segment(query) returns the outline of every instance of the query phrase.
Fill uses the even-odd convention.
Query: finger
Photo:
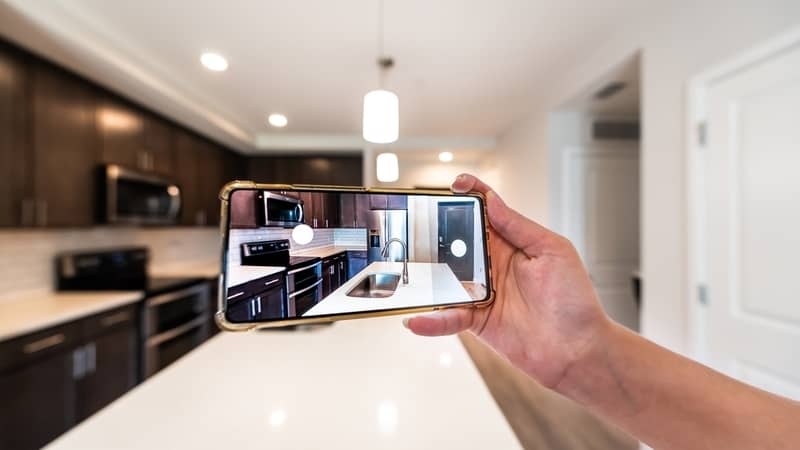
[[[520,249],[529,257],[535,257],[540,255],[542,249],[548,246],[556,235],[548,229],[529,219],[507,206],[495,191],[488,185],[473,175],[467,174],[462,174],[457,177],[452,186],[453,192],[479,192],[485,195],[487,203],[487,211],[492,227],[506,240],[513,246]]]
[[[430,314],[413,317],[404,319],[403,324],[414,333],[423,336],[438,336],[451,335],[469,329],[472,323],[472,317],[473,311],[469,309],[454,308]]]

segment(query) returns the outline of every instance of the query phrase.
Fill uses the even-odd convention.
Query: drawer
[[[278,287],[282,287],[284,283],[284,275],[282,271],[280,273],[272,275],[249,282],[245,285],[248,292],[251,295],[257,294]]]
[[[136,303],[91,316],[81,321],[83,336],[87,340],[106,332],[127,326],[137,326],[138,312],[138,303]]]
[[[81,339],[81,326],[79,321],[75,321],[49,328],[5,341],[0,342],[0,371],[19,366],[49,355],[67,350],[78,344]]]
[[[368,255],[366,250],[362,251],[361,250],[357,251],[352,250],[347,252],[349,258],[359,259],[360,258],[365,259],[369,256]]]

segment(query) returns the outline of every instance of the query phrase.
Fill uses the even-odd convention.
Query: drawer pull
[[[102,318],[100,322],[103,327],[108,327],[127,321],[130,317],[129,311],[125,311],[110,315]]]
[[[276,283],[280,281],[280,278],[265,282],[265,286],[269,286]]]
[[[59,345],[65,341],[65,337],[63,333],[59,333],[27,344],[23,347],[24,354],[31,354]]]
[[[239,292],[235,294],[227,297],[227,300],[231,300],[239,297],[243,295],[244,295],[245,292]]]

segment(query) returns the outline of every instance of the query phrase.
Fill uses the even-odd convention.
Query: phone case
[[[322,316],[302,317],[262,322],[242,323],[230,323],[226,317],[226,270],[221,271],[218,283],[218,307],[215,316],[215,321],[220,328],[227,331],[245,331],[257,329],[301,325],[327,323],[344,320],[428,312],[445,309],[464,307],[480,308],[489,306],[494,301],[495,293],[493,284],[491,260],[488,248],[488,227],[483,237],[484,250],[486,248],[487,286],[488,298],[482,301],[457,303],[446,305],[436,305],[397,309],[389,311],[374,311],[339,314],[335,316]],[[382,194],[416,194],[444,196],[469,196],[478,198],[481,203],[484,216],[484,223],[488,224],[484,196],[479,193],[454,194],[449,191],[410,189],[382,189],[346,186],[270,184],[262,184],[251,181],[237,181],[230,182],[223,187],[219,195],[221,201],[220,230],[222,240],[221,263],[223,269],[227,259],[229,223],[228,214],[230,197],[233,192],[240,189],[256,190],[315,191],[356,192]]]

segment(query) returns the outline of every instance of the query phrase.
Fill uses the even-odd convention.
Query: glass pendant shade
[[[369,92],[364,96],[363,111],[363,138],[369,142],[383,144],[394,142],[398,139],[399,131],[399,100],[396,94],[390,91],[384,90],[374,90]],[[396,166],[396,156],[395,158],[395,168]]]
[[[399,176],[399,168],[397,155],[393,153],[382,153],[377,156],[376,165],[376,173],[378,181],[383,182],[393,182],[398,180]]]

